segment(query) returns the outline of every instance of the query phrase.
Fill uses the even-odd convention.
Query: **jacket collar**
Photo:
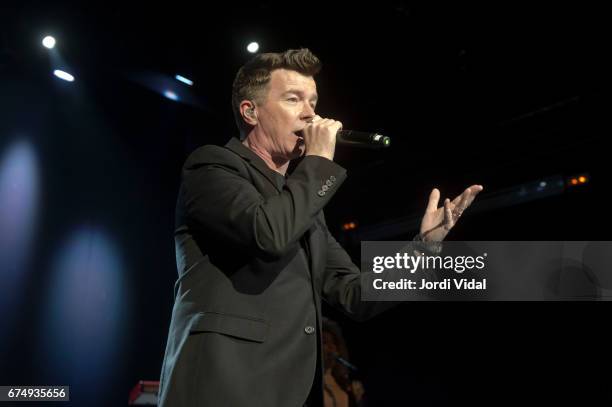
[[[225,147],[229,149],[243,158],[251,165],[255,168],[267,178],[276,189],[280,191],[276,181],[273,174],[272,175],[273,170],[269,168],[263,159],[250,149],[241,143],[236,137],[232,137],[226,144]]]

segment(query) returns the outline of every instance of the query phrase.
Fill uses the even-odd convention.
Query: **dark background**
[[[172,234],[181,163],[199,144],[223,144],[236,133],[230,105],[231,82],[238,68],[250,57],[245,46],[257,40],[263,53],[307,46],[324,62],[318,79],[319,115],[340,119],[346,128],[376,131],[392,137],[392,148],[381,152],[338,147],[335,160],[347,169],[350,176],[325,212],[331,230],[358,261],[359,245],[379,225],[376,240],[411,239],[418,226],[406,220],[419,218],[434,185],[451,198],[475,182],[486,189],[448,238],[455,240],[608,240],[610,218],[605,189],[609,122],[605,119],[608,40],[603,11],[584,5],[515,3],[488,5],[395,1],[366,4],[321,2],[289,3],[271,1],[240,4],[40,4],[4,4],[0,10],[0,176],[17,185],[27,179],[37,199],[27,225],[4,228],[0,322],[0,385],[70,384],[74,405],[126,405],[129,391],[140,379],[158,380],[171,313],[176,272]],[[586,406],[609,400],[610,340],[605,328],[610,309],[605,303],[407,303],[371,321],[357,325],[330,309],[325,312],[343,325],[353,361],[360,366],[370,404],[436,406],[460,404],[540,403],[548,405],[570,400]],[[77,77],[74,83],[61,82],[50,73],[60,65]],[[551,177],[564,186],[537,192],[531,186]],[[24,174],[31,170],[37,175],[14,182],[9,163],[14,163]],[[568,177],[588,173],[588,184],[566,188]],[[59,41],[52,53],[39,43],[47,33]],[[191,89],[173,79],[177,72],[196,82]],[[0,190],[0,204],[12,201],[15,189]],[[11,159],[15,151],[28,151],[33,160]],[[161,95],[170,88],[182,99],[177,103]],[[347,234],[340,226],[354,220],[359,228]],[[13,218],[7,205],[1,213],[4,227]],[[29,227],[27,238],[10,240]]]

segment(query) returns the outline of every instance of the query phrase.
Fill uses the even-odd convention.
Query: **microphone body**
[[[381,134],[349,130],[339,130],[336,135],[338,144],[343,145],[368,148],[386,148],[390,146],[390,138]]]

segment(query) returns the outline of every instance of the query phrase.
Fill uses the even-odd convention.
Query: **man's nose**
[[[307,103],[302,111],[301,118],[301,119],[307,122],[311,122],[314,118],[316,114],[315,113],[314,108],[308,104]]]

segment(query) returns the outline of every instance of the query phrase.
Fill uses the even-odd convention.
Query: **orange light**
[[[346,231],[356,229],[357,225],[356,222],[348,222],[342,225],[342,229]]]
[[[587,181],[586,177],[582,176],[580,176],[578,180],[579,180],[580,183],[585,183]]]
[[[578,181],[574,178],[571,179],[571,184],[573,185],[577,185],[578,183]]]

